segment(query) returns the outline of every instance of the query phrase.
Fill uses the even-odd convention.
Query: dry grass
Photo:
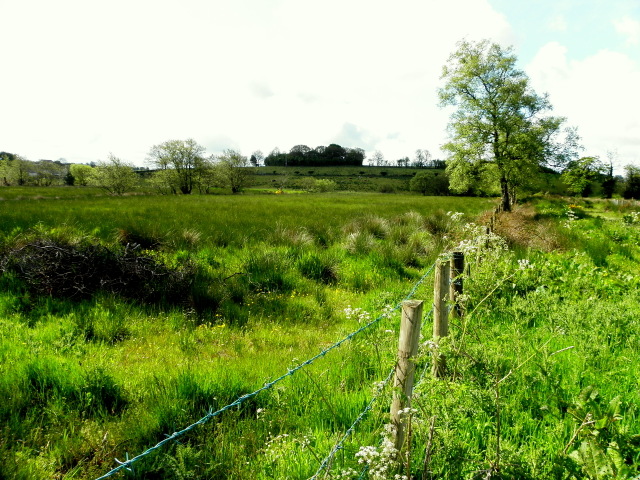
[[[530,205],[519,205],[514,207],[512,212],[499,214],[494,229],[495,233],[505,239],[510,247],[530,248],[537,249],[547,252],[562,249],[562,244],[556,233],[552,221],[536,218],[536,212],[534,207]],[[482,221],[488,224],[490,219],[490,213],[487,213]]]

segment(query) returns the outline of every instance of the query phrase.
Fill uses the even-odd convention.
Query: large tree
[[[626,172],[623,196],[626,199],[640,199],[640,167],[632,165],[625,166],[625,172]]]
[[[204,169],[209,168],[209,164],[203,155],[204,155],[206,148],[200,145],[193,139],[185,140],[170,140],[158,145],[153,146],[148,154],[149,158],[158,170],[166,170],[162,177],[172,184],[168,186],[173,190],[179,190],[184,194],[190,194],[197,183],[198,178]]]
[[[18,155],[5,152],[0,152],[0,181],[2,185],[26,185],[33,171],[33,162],[30,162]]]
[[[86,186],[88,183],[93,169],[91,166],[83,164],[72,164],[69,168],[71,174],[74,180],[74,185],[82,186]]]
[[[592,192],[592,182],[604,174],[605,170],[604,165],[600,161],[598,157],[582,157],[582,158],[568,162],[562,173],[562,179],[566,186],[570,194],[584,197],[589,196]]]
[[[248,168],[248,162],[247,158],[237,151],[229,149],[224,151],[221,155],[214,159],[216,162],[214,166],[214,175],[217,179],[217,183],[221,186],[230,188],[233,194],[240,193],[246,184],[250,170]]]
[[[449,124],[450,141],[442,147],[450,153],[446,164],[452,190],[460,192],[469,190],[477,179],[491,177],[500,187],[503,209],[508,211],[515,200],[515,191],[517,187],[525,186],[532,177],[538,175],[542,166],[561,166],[576,156],[577,136],[574,129],[563,128],[565,118],[550,116],[551,105],[546,95],[540,96],[533,91],[525,73],[516,68],[516,58],[511,49],[504,49],[499,45],[485,40],[478,43],[463,41],[457,45],[457,50],[450,56],[441,77],[445,85],[438,91],[441,105],[456,107]]]
[[[125,162],[112,154],[109,154],[107,161],[101,162],[93,169],[89,180],[89,184],[99,186],[114,195],[122,195],[127,192],[132,190],[138,185],[138,177],[134,170],[133,165]]]

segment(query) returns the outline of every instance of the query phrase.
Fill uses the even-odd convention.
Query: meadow
[[[273,167],[266,166],[252,169],[253,173],[250,177],[251,188],[271,188],[300,189],[304,185],[304,181],[310,179],[326,179],[335,182],[337,189],[342,191],[391,193],[408,192],[410,180],[419,172],[426,171],[442,174],[445,169],[431,169],[408,167],[343,166],[335,167],[324,167],[320,166],[314,167],[285,167],[281,166]]]
[[[529,478],[534,479],[631,478],[639,473],[640,447],[638,408],[638,247],[640,220],[637,206],[538,198],[510,214],[501,215],[494,233],[487,235],[484,227],[494,199],[354,193],[177,197],[159,196],[105,197],[77,189],[14,192],[0,191],[1,264],[0,293],[0,397],[7,399],[1,407],[0,478],[97,478],[124,462],[204,416],[284,375],[285,379],[152,452],[113,478],[309,479],[316,478]],[[420,281],[439,256],[455,248],[464,250],[469,264],[464,301],[466,315],[452,324],[450,336],[437,346],[447,359],[448,373],[442,380],[421,373],[407,421],[411,424],[409,446],[394,463],[383,439],[392,390],[386,385],[375,404],[370,402],[395,361],[399,314],[381,315],[411,293],[431,305],[432,276]],[[428,372],[433,347],[426,315],[418,370]],[[374,319],[378,322],[298,371],[299,365]],[[319,473],[318,468],[348,430],[349,436]],[[363,409],[367,414],[350,430]],[[72,269],[81,262],[86,272]]]

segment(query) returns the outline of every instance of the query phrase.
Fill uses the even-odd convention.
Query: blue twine
[[[414,286],[407,296],[406,296],[404,300],[408,300],[413,297],[417,290],[420,286],[426,279],[428,276],[433,270],[437,264],[439,262],[434,262],[430,268],[423,275]],[[400,304],[395,308],[398,308],[402,305]]]
[[[329,454],[324,460],[314,475],[307,480],[315,480],[322,471],[327,468],[333,458],[339,449],[341,449],[343,444],[367,413],[371,410],[373,405],[380,395],[385,386],[386,386],[392,377],[396,367],[394,365],[391,369],[385,380],[371,400],[349,428],[340,440],[334,447]]]
[[[344,343],[350,340],[358,334],[374,325],[389,315],[385,313],[345,337],[333,345],[325,349],[313,357],[290,370],[286,373],[253,392],[240,397],[231,403],[214,412],[210,410],[206,415],[194,423],[179,431],[173,433],[163,440],[131,459],[127,458],[123,463],[116,458],[115,461],[120,465],[95,480],[105,480],[121,470],[132,471],[131,466],[136,462],[168,443],[178,438],[187,433],[196,427],[205,423],[217,416],[232,408],[241,404],[245,401],[254,397],[263,391],[270,389],[276,384],[295,373],[299,370],[311,364],[319,358],[323,357],[330,351],[339,347]],[[406,301],[411,298],[436,265],[435,262],[431,267],[419,280],[405,298]],[[401,306],[400,302],[392,311],[397,311]]]
[[[371,408],[373,404],[377,399],[382,390],[388,383],[396,369],[396,366],[394,365],[378,393],[371,401],[338,443],[322,463],[314,475],[307,480],[315,480],[320,473],[324,470],[340,448],[348,436],[349,436],[356,426]],[[414,286],[404,300],[408,300],[413,297],[417,290],[436,266],[437,262],[436,262],[427,270]],[[359,480],[363,479],[368,470],[369,466],[365,465],[359,476]],[[398,310],[403,305],[401,301],[392,311]],[[418,383],[422,378],[426,369],[426,365],[422,370]],[[427,315],[427,319],[433,314],[433,308]]]

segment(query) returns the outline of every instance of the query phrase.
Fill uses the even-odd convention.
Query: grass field
[[[451,325],[451,335],[438,346],[447,359],[448,375],[440,380],[422,376],[410,414],[411,442],[399,465],[389,460],[381,442],[392,392],[388,386],[327,467],[332,478],[509,478],[540,479],[633,478],[640,462],[638,359],[638,271],[640,220],[636,205],[616,206],[603,202],[571,204],[561,199],[541,199],[499,219],[495,236],[470,223],[494,204],[486,199],[369,194],[203,196],[183,197],[138,196],[115,198],[64,188],[63,193],[0,192],[1,263],[4,273],[0,280],[0,396],[6,400],[1,407],[0,478],[97,478],[117,465],[114,460],[133,457],[187,425],[277,378],[366,323],[365,310],[373,319],[405,297],[440,253],[457,246],[466,252],[471,274],[465,279],[467,316]],[[114,478],[309,479],[366,406],[394,363],[398,325],[397,311],[289,377],[144,457],[129,474],[117,473]],[[74,300],[61,295],[68,279],[88,282]],[[428,368],[430,327],[426,324],[419,366]],[[67,271],[78,262],[100,266],[91,274]],[[431,277],[414,292],[431,304]],[[103,289],[88,291],[101,270]],[[127,273],[128,278],[106,278],[106,272]],[[168,281],[150,283],[145,274]]]
[[[428,169],[397,167],[375,167],[371,166],[351,167],[261,167],[254,169],[249,181],[253,188],[271,188],[298,189],[303,185],[304,179],[312,178],[317,179],[327,179],[335,182],[338,190],[347,191],[392,193],[409,192],[409,181],[419,172],[423,171],[443,173],[443,169]]]
[[[15,190],[15,200],[5,200],[0,218],[1,232],[10,232],[17,228],[28,228],[38,223],[51,227],[63,224],[82,229],[109,241],[118,230],[125,230],[147,235],[156,235],[176,242],[185,231],[197,231],[204,245],[241,245],[247,240],[270,240],[282,228],[304,228],[322,235],[330,236],[350,219],[368,215],[389,218],[411,210],[423,214],[435,211],[459,211],[474,214],[494,203],[492,199],[473,199],[458,197],[387,196],[375,194],[344,194],[339,192],[331,194],[233,196],[227,195],[185,196],[127,196],[123,197],[103,196],[98,197],[85,196],[86,189],[79,189],[83,197],[78,197],[72,193],[77,190],[62,187],[50,190],[48,198],[46,188],[30,197],[30,187]]]

